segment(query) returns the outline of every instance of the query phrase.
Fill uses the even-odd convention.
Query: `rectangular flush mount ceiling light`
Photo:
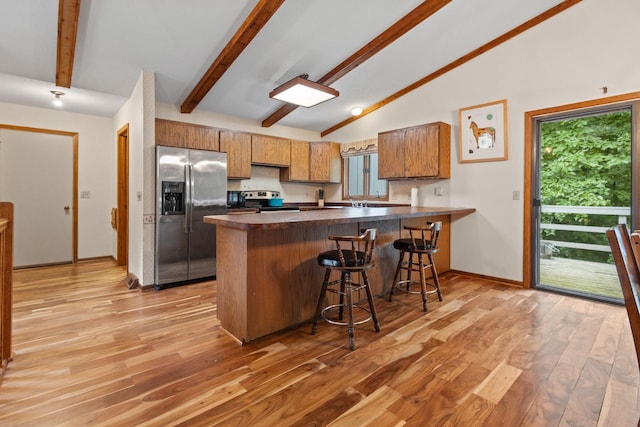
[[[295,78],[287,82],[270,92],[269,97],[277,99],[285,102],[294,104],[305,107],[310,107],[318,104],[333,98],[339,96],[339,92],[337,90],[309,80],[304,75]]]

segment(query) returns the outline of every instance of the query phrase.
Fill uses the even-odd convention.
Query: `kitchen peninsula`
[[[328,239],[329,234],[346,235],[358,235],[361,228],[378,228],[375,256],[376,265],[370,275],[371,284],[374,296],[389,292],[398,256],[392,245],[393,241],[401,236],[403,225],[424,225],[426,221],[443,221],[443,227],[440,237],[440,251],[436,256],[436,265],[440,273],[449,270],[450,225],[453,220],[474,212],[473,208],[443,208],[395,206],[389,207],[320,209],[308,211],[204,216],[204,222],[217,225],[217,315],[223,327],[241,342],[245,343],[278,331],[309,321],[313,316],[325,270],[317,265],[316,257],[320,252],[334,249],[334,243]]]

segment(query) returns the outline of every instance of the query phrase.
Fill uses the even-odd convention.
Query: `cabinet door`
[[[290,140],[282,138],[260,135],[252,135],[251,159],[251,163],[263,165],[282,166],[290,166]]]
[[[439,130],[437,125],[425,125],[405,129],[405,167],[406,177],[410,178],[417,177],[437,177],[439,172]]]
[[[186,135],[184,135],[183,127],[181,123],[162,119],[156,119],[155,123],[156,127],[155,133],[156,141],[156,145],[175,147],[182,148],[187,148],[187,140]]]
[[[218,129],[213,127],[194,125],[186,125],[185,128],[188,140],[187,144],[187,148],[206,150],[215,151],[219,151]]]
[[[310,181],[320,182],[340,183],[341,163],[339,149],[339,144],[332,142],[322,141],[320,142],[310,142],[310,168],[309,177]]]
[[[396,130],[380,133],[378,135],[378,175],[380,179],[386,179],[401,178],[405,177],[405,156],[403,140],[404,130]]]
[[[219,151],[218,131],[216,128],[207,126],[161,119],[156,119],[156,145],[170,146],[174,147],[198,149],[214,151]]]
[[[249,179],[251,175],[251,163],[250,159],[251,147],[251,135],[245,133],[221,130],[219,135],[220,143],[220,151],[227,153],[227,177],[230,179]]]
[[[309,142],[305,141],[291,140],[291,145],[290,166],[288,169],[288,180],[293,181],[308,181],[310,174],[310,153],[309,155],[310,146]]]

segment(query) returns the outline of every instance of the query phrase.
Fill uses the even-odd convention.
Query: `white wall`
[[[524,191],[524,112],[603,97],[601,87],[608,86],[608,96],[640,90],[640,57],[638,53],[640,2],[636,0],[585,0],[560,14],[352,124],[325,137],[330,140],[346,142],[375,137],[377,132],[441,120],[452,124],[452,177],[449,181],[394,183],[391,194],[392,199],[405,200],[410,186],[419,185],[421,205],[475,207],[477,212],[455,222],[452,228],[452,252],[451,265],[453,269],[518,281],[522,281],[523,227],[523,201],[512,201],[512,191]],[[468,164],[458,164],[458,125],[457,110],[461,108],[501,99],[508,99],[509,160],[505,161]],[[433,188],[442,185],[446,194],[441,197],[433,196]]]
[[[129,227],[128,270],[136,276],[142,284],[154,284],[154,249],[155,227],[153,222],[144,223],[143,219],[146,214],[155,215],[155,208],[155,100],[154,73],[147,71],[142,71],[130,97],[115,115],[113,122],[113,131],[114,139],[118,130],[128,123],[129,127]],[[114,143],[114,155],[117,156],[117,144]],[[113,234],[114,246],[117,241],[115,230]],[[118,183],[115,178],[113,184],[115,189]]]
[[[11,125],[75,132],[79,133],[79,150],[78,191],[90,191],[90,199],[78,199],[78,255],[80,259],[105,256],[114,256],[110,218],[110,210],[114,203],[115,195],[113,183],[115,178],[115,158],[113,148],[112,119],[103,117],[4,103],[0,103],[0,123]]]

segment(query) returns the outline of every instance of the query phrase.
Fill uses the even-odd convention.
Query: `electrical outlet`
[[[513,190],[512,195],[512,199],[515,200],[520,200],[520,191],[518,190]]]
[[[147,215],[143,215],[143,224],[154,224],[155,222],[155,215],[153,214],[145,214]]]
[[[435,195],[438,196],[443,196],[443,188],[441,186],[437,186],[436,188],[435,186]]]
[[[81,191],[80,194],[80,198],[83,199],[89,199],[90,197],[90,191]]]

